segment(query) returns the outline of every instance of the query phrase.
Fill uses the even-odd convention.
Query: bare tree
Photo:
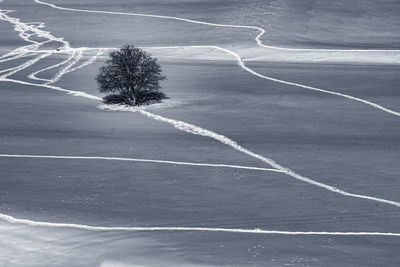
[[[125,104],[135,106],[160,102],[168,97],[161,91],[160,81],[167,79],[162,74],[161,68],[156,59],[152,57],[149,53],[131,45],[124,45],[120,50],[112,51],[109,55],[110,57],[100,69],[96,79],[101,93],[113,93],[104,97],[103,101],[108,104]]]

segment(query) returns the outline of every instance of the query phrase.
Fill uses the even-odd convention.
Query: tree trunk
[[[133,106],[136,106],[136,101],[137,103],[136,98],[132,92],[129,96],[129,104]]]
[[[125,98],[125,102],[129,105],[134,106],[136,106],[138,102],[137,95],[137,89],[135,88],[129,87],[125,89],[123,95],[124,93]]]

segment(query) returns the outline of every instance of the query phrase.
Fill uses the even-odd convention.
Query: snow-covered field
[[[7,266],[249,266],[397,266],[399,262],[400,229],[399,164],[400,97],[398,76],[400,57],[398,4],[392,1],[372,2],[355,1],[349,6],[347,2],[305,1],[300,4],[290,1],[114,1],[96,0],[84,1],[26,0],[16,1],[0,1],[0,178],[0,247],[0,263]],[[142,109],[102,105],[93,79],[109,51],[129,42],[142,47],[158,57],[168,79],[162,85],[171,99],[162,104]]]

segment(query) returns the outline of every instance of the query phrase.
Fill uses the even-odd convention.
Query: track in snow
[[[0,214],[0,218],[11,223],[42,227],[63,228],[68,228],[95,231],[131,231],[136,232],[141,231],[145,231],[149,232],[154,231],[179,231],[212,232],[244,233],[250,234],[277,235],[312,235],[335,236],[377,236],[400,237],[400,233],[380,232],[328,232],[322,231],[318,232],[314,231],[307,232],[299,231],[281,231],[257,229],[246,229],[224,228],[193,227],[112,227],[92,226],[79,224],[57,223],[43,222],[30,220],[20,219],[7,215]]]
[[[0,62],[9,61],[30,56],[35,57],[16,67],[0,71],[0,81],[47,88],[60,91],[77,96],[98,101],[102,98],[84,92],[65,89],[52,84],[60,79],[65,74],[93,63],[100,54],[109,48],[72,48],[68,42],[62,38],[55,38],[50,32],[42,30],[45,24],[29,24],[21,22],[18,18],[14,18],[8,15],[9,11],[0,9],[0,20],[7,21],[13,25],[21,38],[31,44],[16,49],[0,57]],[[151,113],[142,109],[117,106],[106,106],[104,109],[124,111],[137,112],[155,120],[167,123],[182,131],[211,138],[216,140],[265,163],[272,167],[272,171],[281,172],[293,178],[341,195],[355,198],[364,199],[400,207],[400,203],[395,201],[347,192],[332,186],[318,182],[307,177],[302,176],[266,157],[262,156],[244,148],[234,141],[227,137],[186,122],[171,119]],[[272,231],[256,229],[201,228],[197,227],[102,227],[73,224],[53,223],[19,219],[0,213],[0,218],[9,222],[36,226],[59,227],[66,227],[90,230],[106,230],[153,231],[210,231],[247,233],[270,234],[303,235],[358,235],[399,236],[399,233],[347,232],[306,232]],[[246,66],[238,54],[225,48],[214,46],[192,46],[192,48],[209,47],[231,54],[243,69],[258,77],[322,92],[345,97],[369,105],[396,116],[400,114],[368,101],[350,96],[280,80],[261,75]],[[62,62],[30,74],[28,78],[34,81],[44,83],[37,83],[13,79],[10,76],[33,65],[41,60],[54,54],[69,55],[67,59]],[[145,16],[173,19],[221,27],[237,27],[248,28],[253,26],[242,26],[214,24],[172,17],[149,15],[141,15]],[[35,76],[43,71],[58,67],[62,67],[52,79],[42,79]],[[61,51],[40,50],[41,46],[51,41],[58,42],[62,45]],[[39,0],[34,1],[38,3],[48,5],[55,8],[75,11],[97,13],[118,14],[115,12],[93,11],[78,10],[62,8]],[[78,65],[84,55],[89,51],[98,52],[88,60]],[[42,42],[33,40],[30,37],[39,37],[46,40]],[[31,155],[21,155],[25,157],[34,157]],[[140,15],[139,14],[125,13],[132,15]],[[259,40],[262,34],[257,36]],[[214,166],[219,164],[207,164]]]
[[[370,52],[377,51],[391,51],[400,52],[400,50],[335,50],[313,49],[302,49],[284,48],[265,45],[261,42],[260,37],[265,34],[265,30],[259,27],[253,26],[240,25],[222,24],[212,23],[194,20],[171,16],[166,16],[136,13],[118,12],[110,11],[92,10],[62,7],[54,4],[39,0],[34,0],[36,3],[49,6],[49,7],[61,10],[77,12],[94,13],[117,15],[151,17],[156,18],[177,20],[190,23],[199,24],[217,27],[239,28],[255,30],[260,32],[254,39],[258,46],[274,49],[287,50],[325,51],[366,51]],[[236,60],[241,68],[250,73],[258,77],[276,82],[298,87],[305,89],[338,96],[365,104],[387,113],[400,117],[400,112],[395,111],[373,102],[357,97],[324,89],[278,79],[266,76],[261,74],[246,66],[240,55],[228,49],[217,46],[187,46],[185,47],[198,48],[202,48],[206,47],[213,48],[223,51],[232,55]]]
[[[400,50],[396,49],[385,50],[379,49],[310,49],[290,48],[280,47],[268,45],[264,44],[260,39],[266,32],[263,28],[255,26],[241,25],[225,24],[213,23],[190,19],[172,16],[156,15],[151,14],[135,13],[108,11],[96,10],[84,9],[61,7],[61,6],[44,1],[40,0],[34,0],[36,3],[49,6],[50,7],[61,10],[78,12],[95,13],[117,15],[136,16],[157,18],[174,20],[203,25],[218,27],[239,28],[244,29],[255,30],[259,32],[259,33],[254,39],[259,46],[271,49],[283,50],[306,51],[333,51],[331,52],[340,51],[361,51],[365,52],[388,51],[400,52]]]
[[[78,156],[56,155],[35,155],[13,154],[0,154],[0,158],[24,158],[47,159],[60,159],[83,160],[94,160],[117,161],[132,162],[153,163],[157,163],[175,165],[195,166],[200,167],[210,167],[225,168],[242,169],[263,171],[282,172],[282,171],[275,169],[250,166],[224,164],[197,163],[193,162],[173,161],[161,160],[149,159],[118,157],[91,156]]]

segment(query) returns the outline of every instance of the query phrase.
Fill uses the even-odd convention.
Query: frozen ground
[[[328,5],[322,1],[300,5],[284,1],[271,1],[267,6],[256,1],[246,2],[163,1],[159,2],[97,1],[75,2],[51,1],[58,6],[47,6],[46,2],[25,0],[1,2],[0,41],[2,56],[0,63],[0,172],[1,262],[10,266],[86,266],[199,266],[397,266],[400,259],[398,255],[400,210],[399,187],[399,77],[396,5],[388,1],[378,6],[347,6],[343,3]],[[162,85],[171,99],[162,105],[143,110],[100,106],[94,77],[109,48],[117,47],[125,43],[133,43],[145,47],[159,58],[168,80]],[[363,28],[365,16],[376,19],[374,26],[387,25],[378,43],[369,42],[367,37],[378,33],[375,27]],[[261,29],[208,23],[260,26],[266,30],[258,45],[255,39]],[[299,42],[298,29],[303,26],[310,42]],[[334,19],[341,21],[346,27],[330,27]],[[353,38],[351,28],[355,26],[362,37]],[[329,27],[329,34],[321,34],[320,27]],[[54,48],[61,44],[65,47],[57,54]],[[174,17],[142,16],[142,13]],[[287,18],[288,14],[296,19],[297,24]],[[279,29],[284,26],[289,30],[284,33]]]

